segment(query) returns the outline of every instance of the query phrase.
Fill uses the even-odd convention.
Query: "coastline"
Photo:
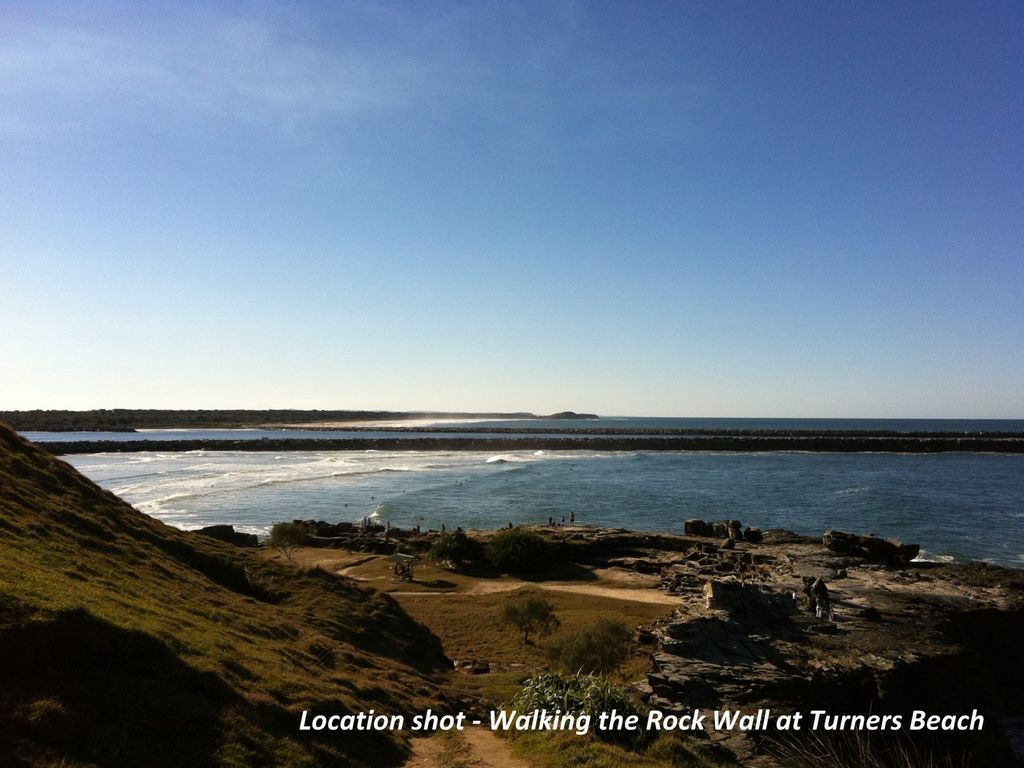
[[[4,554],[12,564],[7,595],[34,600],[0,632],[25,686],[57,679],[67,688],[60,705],[98,723],[118,723],[119,698],[82,702],[73,692],[104,674],[118,687],[136,670],[140,647],[154,677],[128,678],[139,718],[164,705],[168,679],[179,686],[167,707],[192,713],[214,683],[244,720],[234,720],[233,743],[254,738],[297,751],[330,750],[339,765],[371,748],[366,742],[294,737],[301,712],[334,713],[342,700],[350,710],[413,714],[427,710],[478,713],[508,706],[529,678],[563,669],[551,660],[558,645],[610,619],[629,637],[628,649],[603,678],[639,706],[672,716],[692,710],[793,713],[981,715],[983,731],[898,734],[942,755],[970,754],[980,765],[1014,765],[1008,734],[1024,712],[1024,660],[1018,639],[1024,632],[1024,572],[977,563],[937,564],[907,562],[917,548],[875,538],[800,536],[781,529],[744,528],[738,520],[706,521],[667,517],[674,534],[580,525],[519,526],[516,531],[543,540],[544,560],[502,561],[487,546],[509,530],[470,531],[476,547],[439,549],[445,534],[383,525],[297,521],[301,539],[278,538],[272,547],[229,529],[186,532],[158,523],[18,436],[0,428]],[[779,732],[716,727],[671,744],[702,758],[682,764],[776,767],[792,763],[771,757]],[[494,750],[510,756],[535,749],[527,765],[567,768],[563,750],[605,750],[600,738],[519,733],[500,739],[484,727],[463,734],[472,756]],[[441,768],[440,760],[419,761],[440,736],[414,740],[404,733],[379,733],[371,747],[381,764],[422,768]],[[503,622],[508,604],[535,598],[549,602],[561,626],[530,641]],[[218,710],[201,722],[215,740],[185,738],[170,720],[154,744],[175,744],[192,764],[222,744]],[[48,724],[13,716],[8,731],[30,734],[15,745],[24,754],[35,753],[52,743]],[[669,758],[651,763],[638,749],[623,764],[676,765]],[[268,690],[280,700],[269,723],[262,719]],[[208,659],[201,685],[191,664],[200,653]],[[16,693],[27,705],[39,698],[33,687]],[[39,625],[50,645],[39,654]],[[83,557],[67,565],[68,550]],[[273,764],[264,756],[248,764]]]
[[[77,454],[64,457],[90,478],[162,521],[188,528],[227,523],[239,523],[246,532],[267,535],[274,521],[297,518],[357,521],[366,515],[399,526],[493,528],[508,523],[541,523],[575,514],[580,522],[648,531],[662,530],[687,517],[738,517],[807,534],[849,525],[927,542],[933,554],[1024,567],[1024,533],[1018,525],[1024,484],[1020,453],[744,452],[598,451],[511,450],[502,445],[494,450],[327,451],[312,443],[307,451],[165,451],[158,442],[147,452]]]
[[[305,522],[319,531],[294,555],[296,564],[323,569],[385,591],[440,637],[457,671],[454,685],[485,700],[541,662],[530,650],[498,639],[479,619],[518,594],[544,595],[568,615],[580,606],[633,620],[660,613],[637,628],[632,688],[654,709],[675,714],[694,708],[783,713],[816,710],[873,714],[982,712],[988,724],[980,734],[925,734],[925,743],[987,755],[991,765],[1013,764],[1004,730],[1024,711],[1024,659],[1012,640],[1024,630],[1024,572],[973,562],[950,564],[901,561],[895,548],[845,552],[827,547],[821,538],[801,536],[780,529],[742,534],[736,520],[707,525],[712,535],[652,533],[577,525],[518,527],[543,537],[558,551],[550,571],[523,576],[495,573],[475,563],[453,569],[431,561],[427,553],[443,533]],[[743,765],[778,765],[764,754],[776,734],[709,730],[705,738]],[[390,552],[409,552],[421,557],[412,582],[396,583],[387,578]],[[831,602],[829,617],[816,617],[809,607],[808,581],[824,583]],[[468,536],[485,543],[500,531],[467,531]],[[278,558],[271,548],[263,548],[264,557]]]

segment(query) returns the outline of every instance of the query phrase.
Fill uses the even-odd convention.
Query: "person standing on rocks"
[[[814,607],[815,614],[818,619],[831,619],[832,614],[829,591],[825,582],[822,578],[818,578],[814,582],[811,588],[812,598],[814,602]]]

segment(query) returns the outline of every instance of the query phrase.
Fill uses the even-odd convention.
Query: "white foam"
[[[488,458],[485,463],[490,464],[496,463],[531,462],[533,461],[533,456],[537,456],[536,452],[535,454],[528,456],[513,454],[502,454],[493,456]]]
[[[915,557],[911,562],[948,563],[957,561],[957,558],[951,555],[947,555],[931,553],[926,550],[921,549],[917,557]]]
[[[857,494],[873,490],[873,486],[853,486],[847,488],[835,491],[835,495],[848,495]]]

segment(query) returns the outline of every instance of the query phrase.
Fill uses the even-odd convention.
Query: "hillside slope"
[[[318,738],[298,731],[298,714],[303,708],[323,712],[412,712],[438,703],[437,672],[448,665],[438,640],[387,597],[325,572],[278,566],[219,542],[189,535],[150,519],[0,424],[0,761],[6,766],[168,766],[374,766],[400,763],[406,744],[391,734],[329,734]]]

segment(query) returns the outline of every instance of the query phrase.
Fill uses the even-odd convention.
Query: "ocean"
[[[568,452],[399,451],[395,452],[248,452],[192,451],[73,455],[65,458],[87,476],[159,520],[187,529],[223,522],[264,536],[274,522],[295,519],[357,521],[366,515],[398,526],[492,528],[513,524],[568,520],[574,512],[579,523],[639,530],[680,532],[686,518],[735,519],[764,529],[780,527],[816,537],[829,528],[872,533],[922,545],[924,559],[976,559],[1013,567],[1024,567],[1024,455],[955,453],[933,454],[860,453]]]

